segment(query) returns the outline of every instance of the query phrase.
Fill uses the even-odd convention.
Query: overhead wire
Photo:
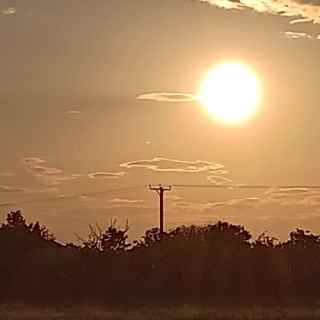
[[[81,197],[90,196],[94,196],[106,194],[110,193],[120,193],[125,191],[129,191],[149,187],[146,185],[138,185],[134,186],[126,187],[119,188],[109,189],[92,192],[75,193],[68,195],[62,195],[54,197],[31,199],[30,200],[14,201],[0,204],[0,207],[4,207],[36,203],[41,202],[47,202],[63,200],[74,199]],[[248,185],[240,184],[242,185],[226,184],[217,185],[209,184],[169,184],[167,185],[176,188],[196,188],[219,189],[227,189],[231,190],[244,189],[304,189],[320,189],[320,185],[252,185]]]
[[[57,197],[40,198],[27,200],[8,202],[9,203],[0,204],[0,207],[14,206],[18,205],[29,204],[40,202],[47,202],[54,201],[71,199],[75,199],[81,197],[90,196],[94,196],[102,194],[115,193],[126,191],[129,191],[135,189],[144,188],[147,186],[143,185],[126,187],[119,188],[102,190],[93,192],[76,193],[76,194],[65,195],[55,196]]]
[[[231,184],[211,185],[191,184],[173,184],[170,186],[180,188],[206,188],[227,189],[320,189],[320,185],[249,185],[241,184],[237,185]]]

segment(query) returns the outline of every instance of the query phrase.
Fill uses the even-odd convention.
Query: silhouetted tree
[[[320,272],[320,236],[301,229],[292,230],[288,241],[281,242],[263,232],[256,240],[252,239],[250,233],[242,226],[220,221],[216,223],[202,226],[179,226],[167,232],[161,236],[158,228],[147,230],[141,240],[135,242],[131,246],[128,240],[128,224],[123,228],[119,228],[115,219],[104,231],[99,225],[90,226],[88,239],[82,240],[80,245],[58,243],[48,229],[37,222],[28,224],[20,211],[11,211],[0,228],[0,299],[33,299],[37,301],[44,299],[52,301],[56,299],[76,299],[114,301],[137,299],[160,301],[164,300],[217,301],[275,301],[280,302],[287,299],[318,299],[319,283],[317,276]]]
[[[24,231],[29,231],[31,227],[27,226],[26,221],[23,216],[21,211],[19,210],[17,211],[11,211],[7,216],[6,223],[2,225],[2,228],[10,229],[14,229]]]
[[[103,252],[115,252],[119,253],[119,252],[123,253],[130,245],[128,242],[128,233],[129,227],[127,221],[125,228],[122,230],[117,228],[117,221],[112,219],[110,225],[107,229],[102,235],[101,243]]]
[[[28,228],[29,228],[31,233],[39,238],[40,238],[47,241],[54,241],[55,239],[54,235],[44,226],[41,226],[38,221],[34,224],[30,224]]]
[[[84,249],[91,250],[98,252],[102,252],[109,253],[113,252],[116,253],[124,252],[130,245],[128,242],[128,229],[129,231],[128,221],[124,229],[119,229],[117,226],[117,221],[112,219],[108,228],[103,232],[100,226],[97,223],[95,226],[89,225],[90,232],[89,230],[88,240],[79,239],[82,243]]]

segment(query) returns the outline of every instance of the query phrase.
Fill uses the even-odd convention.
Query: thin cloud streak
[[[302,39],[317,40],[317,37],[311,35],[304,32],[299,32],[287,31],[282,34],[288,39]]]
[[[145,93],[137,96],[136,99],[141,100],[151,100],[161,102],[174,102],[178,103],[185,102],[192,102],[197,100],[197,96],[195,94],[189,93],[184,93],[164,92],[155,92],[153,93]]]
[[[27,189],[23,188],[12,187],[3,185],[0,185],[0,193],[8,193],[27,192]]]
[[[218,175],[209,175],[208,177],[207,175],[207,179],[210,183],[218,185],[230,184],[234,182],[230,179],[226,177]]]
[[[1,15],[4,16],[8,16],[16,14],[17,11],[15,7],[6,7],[8,8],[1,9],[0,12],[0,17]]]
[[[137,168],[141,168],[150,170],[158,172],[168,172],[187,173],[212,172],[219,170],[224,169],[224,166],[220,164],[207,161],[198,160],[192,161],[179,160],[166,158],[157,157],[149,160],[143,160],[133,161],[121,164],[120,163],[120,167],[128,169]]]
[[[81,111],[77,110],[69,110],[65,112],[65,114],[70,115],[77,115],[81,114]]]
[[[115,198],[107,201],[110,205],[109,204],[108,208],[141,208],[145,209],[149,207],[145,205],[145,201],[143,200],[136,200],[119,198]]]
[[[32,176],[41,180],[43,184],[49,186],[53,186],[58,185],[66,181],[74,180],[80,177],[82,175],[77,174],[65,175],[62,169],[47,166],[47,161],[37,157],[26,157],[22,159],[22,160],[27,172]]]
[[[89,178],[94,179],[118,179],[126,174],[124,173],[126,172],[95,172],[93,173],[89,173],[88,176]]]
[[[320,3],[315,1],[309,0],[296,1],[292,0],[241,0],[237,1],[229,0],[199,0],[199,1],[208,3],[224,9],[240,9],[249,8],[261,13],[266,13],[288,17],[292,17],[297,18],[289,22],[292,24],[304,22],[311,22],[316,24],[320,23]]]
[[[303,192],[299,193],[297,189],[297,195],[289,194],[286,196],[279,198],[268,197],[268,194],[257,196],[227,200],[218,202],[202,202],[184,201],[183,199],[175,201],[169,201],[168,206],[177,213],[181,213],[186,219],[196,211],[200,214],[209,218],[214,216],[225,219],[231,219],[260,220],[270,221],[279,220],[300,220],[314,218],[320,218],[320,192],[316,191]]]
[[[135,204],[144,203],[144,200],[135,200],[119,198],[115,198],[107,201],[110,203],[117,204]]]

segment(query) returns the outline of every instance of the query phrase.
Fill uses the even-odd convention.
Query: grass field
[[[279,307],[253,306],[238,308],[192,305],[164,306],[160,307],[140,306],[122,308],[118,307],[96,306],[40,306],[18,305],[0,305],[0,320],[37,320],[41,319],[52,320],[72,319],[83,320],[100,320],[104,319],[109,320],[143,320],[148,319],[163,320],[180,320],[185,319],[190,320],[229,319],[256,320],[268,319],[272,320],[279,319],[299,319],[303,320],[314,319],[320,319],[320,307],[313,306],[311,307]]]

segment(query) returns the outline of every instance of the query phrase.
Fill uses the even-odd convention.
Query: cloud
[[[65,174],[63,170],[58,168],[47,166],[47,161],[37,157],[27,157],[22,160],[28,173],[29,173],[34,177],[39,178],[45,185],[50,186],[55,186],[67,181],[74,180],[84,176],[81,174]],[[117,179],[125,175],[125,172],[94,172],[87,175],[90,179]]]
[[[284,199],[290,197],[304,196],[308,194],[313,191],[307,188],[273,188],[271,189],[270,189],[265,192],[265,196],[269,199]]]
[[[217,175],[209,175],[208,177],[207,175],[207,180],[211,183],[216,185],[231,184],[233,181],[230,179],[226,177]]]
[[[203,219],[208,221],[213,219],[218,220],[226,220],[230,222],[243,223],[248,225],[252,223],[258,227],[261,221],[288,221],[299,220],[312,217],[320,217],[320,210],[317,211],[304,204],[294,204],[285,207],[279,202],[266,201],[262,198],[258,197],[249,197],[245,198],[242,198],[210,203],[198,202],[177,202],[171,204],[171,210],[178,214],[183,215],[185,220],[191,219],[195,216],[196,218],[200,217]],[[264,224],[260,227],[265,228]]]
[[[296,23],[307,22],[320,23],[320,2],[317,0],[235,0],[200,0],[198,1],[209,3],[218,7],[228,9],[240,9],[249,8],[261,13],[277,14],[278,15],[288,17],[292,17],[296,18],[289,23],[293,24]]]
[[[199,0],[203,2],[207,2],[209,3],[217,6],[221,8],[228,9],[241,9],[243,8],[243,4],[239,1],[235,0]]]
[[[189,102],[196,101],[198,97],[194,94],[190,93],[183,93],[163,92],[156,92],[154,93],[145,93],[138,96],[137,97],[138,100],[150,100],[162,102]]]
[[[283,33],[286,38],[291,39],[309,39],[314,40],[317,38],[304,32],[297,32],[287,31]]]
[[[212,203],[206,203],[187,201],[175,201],[177,202],[173,202],[172,206],[173,208],[183,212],[183,214],[187,214],[188,212],[186,211],[192,211],[190,212],[194,214],[197,213],[197,215],[200,211],[200,213],[210,209],[212,205]]]
[[[274,190],[273,192],[278,192],[288,194],[298,194],[311,192],[309,188],[301,187],[288,187],[286,188],[279,188]]]
[[[222,201],[216,202],[205,202],[189,201],[185,201],[183,197],[179,197],[172,199],[171,200],[170,195],[165,196],[169,201],[171,207],[185,214],[189,212],[192,214],[198,213],[205,214],[212,217],[212,213],[227,214],[231,212],[234,213],[235,210],[242,209],[253,208],[257,208],[263,204],[262,198],[258,197],[253,197],[239,198]]]
[[[115,199],[108,200],[108,202],[111,206],[108,207],[111,208],[122,208],[120,207],[127,208],[148,208],[144,203],[146,202],[143,200],[136,200],[119,198],[115,198]]]
[[[166,200],[172,201],[172,202],[176,201],[180,201],[183,200],[183,197],[172,194],[168,194],[167,196],[166,194]]]
[[[3,15],[5,16],[14,15],[17,11],[15,7],[6,7],[8,8],[1,9],[0,12],[0,16]]]
[[[93,173],[89,173],[88,176],[89,178],[94,179],[118,179],[126,174],[124,173],[126,172],[95,172]]]
[[[99,209],[97,208],[103,209],[103,208],[108,210],[110,209],[127,208],[138,208],[143,209],[150,208],[145,204],[145,200],[135,199],[120,198],[116,198],[110,199],[106,201],[104,198],[100,198],[93,196],[80,196],[79,199],[90,208],[93,209]]]
[[[36,157],[26,157],[21,160],[26,164],[30,165],[34,165],[39,164],[46,163],[46,161]]]
[[[26,157],[22,159],[22,160],[28,173],[30,173],[34,177],[40,179],[42,183],[49,186],[53,186],[61,184],[63,182],[76,179],[81,176],[77,174],[65,175],[62,169],[47,166],[47,161],[37,157]]]
[[[248,198],[232,199],[227,201],[224,203],[228,206],[236,206],[240,205],[245,206],[255,206],[261,204],[261,198],[259,197],[246,197]]]
[[[217,203],[208,204],[207,210],[211,211],[212,210],[216,211],[218,209],[221,214],[232,215],[244,218],[259,219],[262,217],[276,219],[301,219],[316,216],[320,216],[320,192],[317,190],[309,190],[302,188],[285,188],[279,191],[275,190],[271,192],[265,193],[258,197],[250,197],[237,199],[233,199]]]
[[[12,187],[8,186],[0,185],[0,193],[11,193],[22,192],[26,192],[27,190],[28,189],[22,188]]]
[[[66,114],[71,115],[77,115],[81,114],[81,111],[77,110],[69,110],[65,112]]]
[[[316,216],[320,217],[320,190],[311,190],[303,188],[282,188],[284,189],[272,190],[266,192],[261,195],[242,198],[238,198],[217,202],[192,202],[179,199],[176,201],[169,202],[172,207],[186,214],[189,210],[190,213],[197,211],[202,214],[207,214],[209,217],[212,213],[225,218],[237,218],[258,220],[262,218],[265,219],[302,219]]]
[[[55,176],[63,174],[63,171],[60,169],[50,167],[35,165],[36,166],[31,166],[29,167],[29,171],[35,176]]]
[[[134,200],[126,199],[117,198],[113,199],[107,201],[110,203],[117,204],[121,203],[119,204],[133,204],[142,203],[145,201],[143,200]]]
[[[193,161],[189,161],[172,159],[158,157],[150,160],[142,160],[129,162],[121,164],[119,166],[127,169],[138,168],[142,168],[158,172],[168,172],[187,173],[212,172],[223,169],[225,167],[220,164],[207,161],[197,160]]]
[[[285,239],[288,231],[298,226],[305,227],[308,220],[312,219],[316,219],[320,220],[320,190],[296,187],[298,188],[288,188],[270,189],[268,192],[256,193],[247,197],[241,197],[214,202],[206,201],[203,197],[189,201],[182,198],[175,201],[169,201],[169,192],[166,196],[169,214],[168,219],[170,223],[189,224],[194,222],[198,224],[201,220],[206,223],[222,220],[234,223],[239,223],[244,224],[252,229],[256,235],[266,230],[276,230],[277,235]]]
[[[303,199],[303,202],[311,207],[320,207],[320,196],[319,194],[317,195],[312,195],[308,197],[305,197],[305,199]]]

